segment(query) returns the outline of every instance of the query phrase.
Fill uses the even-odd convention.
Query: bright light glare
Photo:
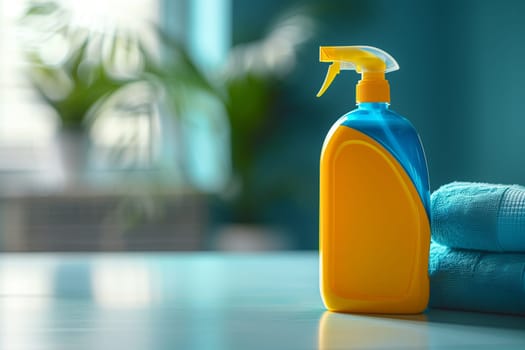
[[[152,283],[150,274],[145,266],[128,264],[122,265],[111,263],[103,263],[94,267],[92,275],[92,288],[95,300],[101,307],[108,308],[129,308],[144,307],[150,304],[152,297]]]
[[[48,266],[33,264],[9,264],[4,261],[0,271],[0,349],[26,349],[31,342],[41,342],[45,333],[35,333],[35,329],[49,323],[47,317],[53,291],[53,269]]]
[[[72,12],[72,22],[76,25],[88,28],[91,30],[98,29],[102,31],[118,27],[123,27],[133,32],[143,29],[144,20],[154,20],[157,16],[157,1],[145,0],[91,0],[87,1],[69,0],[63,0],[63,2]]]

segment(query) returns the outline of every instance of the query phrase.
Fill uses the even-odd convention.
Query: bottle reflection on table
[[[359,315],[334,313],[326,310],[320,318],[318,329],[318,349],[323,350],[343,348],[347,349],[376,348],[407,348],[428,349],[428,324],[425,314],[415,315],[397,315],[393,316],[377,315]]]

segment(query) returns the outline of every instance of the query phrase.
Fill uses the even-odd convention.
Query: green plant
[[[283,184],[279,181],[260,182],[261,178],[269,179],[268,173],[262,175],[258,164],[261,156],[269,146],[269,142],[272,138],[272,130],[282,117],[275,114],[275,105],[280,94],[282,82],[294,67],[299,47],[312,36],[314,23],[309,14],[309,8],[292,8],[280,14],[270,27],[266,35],[259,40],[236,46],[232,49],[224,84],[226,92],[225,104],[228,114],[231,130],[232,161],[234,177],[227,201],[229,208],[227,215],[229,219],[236,222],[253,223],[261,220],[261,208],[268,204],[283,191]],[[273,173],[274,169],[265,169]]]
[[[163,59],[149,50],[147,40],[140,35],[125,28],[116,27],[102,32],[73,22],[70,10],[56,2],[32,2],[19,22],[28,39],[24,46],[26,56],[29,62],[28,75],[35,89],[43,100],[55,110],[64,128],[83,129],[89,111],[95,107],[102,108],[104,99],[133,83],[144,82],[154,89],[159,89],[168,94],[168,108],[174,116],[184,103],[184,93],[191,89],[205,90],[212,94],[216,93],[208,81],[192,62],[183,45],[156,27],[151,27],[154,37],[158,38],[160,52],[170,59]],[[150,103],[159,103],[157,99]]]

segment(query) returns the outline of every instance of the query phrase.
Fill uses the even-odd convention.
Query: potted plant
[[[107,164],[115,169],[112,182],[91,184],[93,174],[106,176],[109,171],[91,171],[88,179],[86,169],[92,155],[99,152],[89,152],[97,145],[93,136],[97,131],[117,131],[142,118],[157,118],[155,128],[165,134],[178,119],[181,111],[187,108],[187,96],[201,91],[214,96],[219,94],[194,64],[182,45],[159,28],[149,26],[150,33],[157,42],[157,51],[149,47],[151,36],[143,39],[139,34],[121,27],[116,27],[102,31],[83,26],[73,21],[69,9],[56,2],[36,2],[30,4],[20,22],[25,41],[23,47],[28,62],[27,71],[29,79],[41,99],[54,110],[59,121],[57,143],[65,177],[66,190],[48,195],[44,200],[50,211],[75,208],[84,225],[71,226],[70,220],[75,221],[76,217],[56,215],[56,222],[50,223],[46,216],[44,227],[59,227],[45,232],[46,242],[60,241],[55,232],[67,232],[67,240],[83,240],[92,249],[117,250],[138,248],[146,240],[168,241],[169,244],[149,246],[154,249],[192,249],[203,248],[202,237],[206,224],[206,212],[203,194],[187,180],[182,155],[154,158],[158,149],[169,152],[176,150],[180,135],[175,127],[172,134],[148,138],[154,142],[160,139],[174,143],[175,147],[150,147],[152,161],[147,164],[130,162],[136,142],[133,138],[119,139],[108,149]],[[30,193],[22,210],[28,211],[32,202]],[[76,246],[64,245],[59,249],[76,250]],[[20,229],[28,235],[33,234],[30,229]],[[108,124],[103,122],[112,119],[117,122]],[[166,166],[165,161],[175,162]]]
[[[116,26],[102,30],[73,22],[71,10],[56,2],[34,2],[29,5],[20,22],[26,41],[24,47],[28,64],[28,77],[41,99],[55,111],[60,122],[57,142],[66,184],[79,187],[84,183],[90,142],[90,132],[97,118],[107,113],[124,114],[131,118],[139,114],[153,118],[156,112],[169,125],[168,119],[176,118],[185,107],[186,97],[194,91],[205,91],[210,94],[218,93],[195,66],[183,46],[160,29],[150,26],[151,36],[147,39],[130,29]],[[108,163],[117,164],[122,154],[133,140],[126,140],[113,145],[112,157]],[[158,40],[159,52],[152,52],[148,41],[152,36]],[[179,162],[174,168],[183,168],[185,162]],[[168,136],[177,140],[177,134]],[[184,169],[175,169],[184,175]],[[128,167],[120,170],[133,170]]]

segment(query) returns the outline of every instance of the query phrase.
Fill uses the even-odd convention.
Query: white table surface
[[[313,253],[282,253],[245,255],[213,253],[180,253],[64,254],[4,254],[0,256],[0,349],[76,349],[344,349],[525,349],[525,317],[521,317],[437,310],[430,310],[419,316],[375,316],[336,314],[324,311],[318,292],[318,256]]]

